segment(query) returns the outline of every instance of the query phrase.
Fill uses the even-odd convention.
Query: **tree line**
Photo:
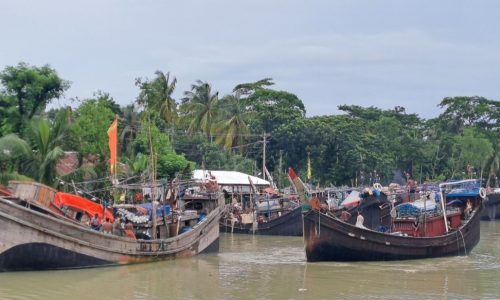
[[[63,181],[88,182],[90,190],[109,184],[97,179],[109,176],[109,155],[107,129],[117,115],[119,119],[119,177],[139,181],[147,180],[154,163],[156,176],[166,182],[182,173],[187,177],[194,168],[235,170],[257,175],[262,172],[263,147],[266,140],[266,167],[280,186],[288,185],[285,169],[292,165],[305,178],[308,157],[312,170],[309,182],[323,186],[371,184],[376,181],[384,183],[403,181],[413,176],[419,182],[466,178],[483,178],[488,185],[497,185],[500,166],[500,102],[477,96],[444,98],[438,105],[443,111],[438,117],[426,120],[400,106],[386,110],[375,107],[363,107],[345,104],[339,106],[341,114],[307,117],[303,101],[291,92],[274,90],[272,78],[236,85],[229,95],[220,95],[208,82],[196,81],[180,100],[172,98],[178,80],[168,72],[156,71],[152,79],[138,78],[135,83],[139,91],[135,100],[125,106],[118,105],[109,93],[98,91],[89,99],[72,99],[72,104],[62,108],[46,110],[47,104],[62,97],[72,84],[63,79],[48,65],[39,67],[20,62],[17,66],[6,66],[0,75],[0,183],[5,184],[11,179],[28,178],[53,186]],[[72,172],[58,177],[55,168],[66,151],[77,151],[78,165]]]

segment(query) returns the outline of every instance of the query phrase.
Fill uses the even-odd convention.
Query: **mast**
[[[267,136],[265,132],[263,134],[263,153],[262,170],[262,177],[265,181],[266,177],[265,169],[266,157],[266,138]]]
[[[152,219],[152,239],[157,239],[157,227],[156,229],[157,222],[156,217],[157,217],[156,213],[156,209],[155,200],[157,195],[156,176],[156,162],[154,149],[152,141],[151,128],[151,123],[150,116],[148,113],[148,122],[149,120],[148,128],[149,142],[150,146],[151,164],[151,175],[150,173],[152,183],[151,192],[151,197]]]
[[[289,178],[290,178],[295,188],[301,202],[304,203],[309,204],[309,202],[311,194],[309,190],[302,181],[297,175],[294,170],[290,167],[288,171]]]

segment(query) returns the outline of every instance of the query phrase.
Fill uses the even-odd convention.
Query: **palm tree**
[[[185,108],[187,118],[191,120],[189,125],[188,132],[192,133],[201,130],[206,134],[208,141],[212,141],[213,124],[217,117],[218,113],[218,105],[219,101],[218,96],[218,92],[212,93],[211,86],[207,83],[199,80],[194,84],[192,86],[191,91],[186,91],[185,96],[182,100]]]
[[[68,127],[67,117],[67,113],[63,113],[58,116],[53,124],[50,124],[46,119],[34,119],[31,123],[30,130],[28,136],[33,152],[31,158],[28,162],[27,167],[36,180],[47,185],[54,185],[56,177],[56,166],[59,160],[64,154],[62,147],[63,142],[66,136]]]
[[[141,91],[137,101],[139,105],[144,105],[148,111],[157,112],[163,121],[168,124],[175,122],[177,115],[177,102],[171,97],[176,87],[177,79],[174,77],[170,82],[170,72],[164,73],[159,70],[155,72],[156,78],[151,81],[147,81],[143,82],[141,79],[137,79],[136,84],[140,87]]]
[[[26,139],[22,139],[13,133],[0,139],[0,149],[2,153],[0,160],[2,178],[4,182],[10,178],[17,177],[15,169],[19,169],[23,175],[27,175],[40,182],[49,185],[55,185],[56,181],[56,166],[59,160],[65,154],[61,146],[66,136],[68,125],[68,109],[57,116],[56,120],[52,123],[44,119],[33,118],[30,122],[30,126],[27,133]],[[10,163],[6,164],[4,159],[9,159]]]
[[[245,135],[249,133],[250,131],[246,123],[247,118],[253,113],[247,110],[240,101],[240,93],[237,92],[233,95],[229,95],[223,98],[220,105],[223,109],[223,119],[216,126],[215,130],[220,136],[216,139],[216,143],[223,145],[225,149],[229,149],[240,146],[245,142]],[[240,148],[241,153],[242,148]]]
[[[165,74],[158,70],[155,74],[158,76],[155,82],[157,85],[158,98],[160,102],[159,109],[160,115],[167,124],[175,122],[177,115],[177,105],[176,101],[171,97],[176,87],[177,79],[174,77],[171,83],[169,83],[170,78],[170,74],[169,72]]]
[[[134,104],[129,105],[122,109],[122,117],[120,122],[124,127],[120,131],[120,139],[121,151],[129,156],[133,156],[134,154],[133,147],[134,143],[133,143],[137,136],[139,130],[140,122],[139,113],[135,108]]]

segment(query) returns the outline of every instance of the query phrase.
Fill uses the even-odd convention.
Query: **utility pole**
[[[283,166],[283,150],[280,149],[280,160],[279,164],[280,164],[278,171],[278,175],[280,179],[281,177],[281,169]]]

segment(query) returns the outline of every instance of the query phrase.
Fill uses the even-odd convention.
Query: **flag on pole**
[[[117,143],[118,127],[117,129],[118,123],[118,116],[116,116],[114,121],[113,122],[110,126],[107,132],[109,140],[110,158],[110,171],[112,175],[116,175],[117,157]]]
[[[307,179],[310,180],[311,178],[311,165],[309,151],[308,154],[307,169]]]

